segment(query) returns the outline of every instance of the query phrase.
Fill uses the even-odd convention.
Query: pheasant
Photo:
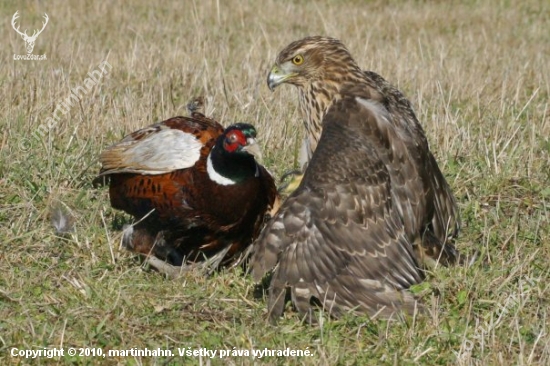
[[[108,177],[110,201],[113,208],[125,211],[139,221],[124,231],[123,244],[129,249],[149,257],[152,265],[172,275],[181,266],[208,259],[207,263],[213,269],[221,265],[233,265],[239,263],[252,241],[259,233],[265,218],[276,205],[278,198],[273,176],[254,159],[260,156],[260,149],[256,142],[256,130],[251,124],[237,123],[224,129],[219,123],[193,110],[191,117],[174,117],[134,132],[102,152],[99,159],[102,166],[99,177]]]

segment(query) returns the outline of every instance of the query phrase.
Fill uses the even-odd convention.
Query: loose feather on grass
[[[57,235],[64,235],[69,233],[74,232],[75,226],[74,228],[75,221],[74,216],[65,208],[59,205],[52,207],[50,214],[50,221]]]

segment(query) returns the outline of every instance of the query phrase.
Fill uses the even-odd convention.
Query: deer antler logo
[[[48,15],[45,13],[44,17],[45,21],[41,30],[35,30],[32,36],[27,35],[27,30],[24,32],[19,31],[19,26],[16,27],[16,19],[20,18],[17,10],[16,13],[13,15],[11,24],[14,29],[23,39],[25,41],[27,53],[30,54],[32,53],[36,40],[38,36],[45,28],[49,20]]]

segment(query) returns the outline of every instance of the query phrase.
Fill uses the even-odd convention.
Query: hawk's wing
[[[402,212],[396,203],[389,172],[380,154],[389,154],[398,159],[406,158],[388,140],[388,134],[396,133],[382,117],[383,108],[366,103],[364,99],[351,97],[339,101],[330,108],[323,122],[323,131],[317,148],[300,186],[284,203],[276,216],[268,224],[255,244],[252,269],[257,280],[273,268],[268,304],[272,318],[278,317],[283,311],[286,288],[290,287],[293,301],[299,311],[305,314],[310,308],[311,302],[315,299],[334,315],[353,309],[372,315],[379,311],[388,316],[398,308],[411,311],[415,305],[414,297],[405,290],[423,279],[404,228]],[[411,165],[403,164],[405,171]]]
[[[372,71],[364,71],[365,75],[379,88],[386,99],[385,105],[395,126],[410,135],[409,151],[415,152],[417,164],[424,164],[424,184],[430,192],[428,202],[433,205],[433,216],[431,216],[431,226],[436,237],[442,244],[446,243],[448,237],[456,237],[460,226],[460,216],[455,198],[429,147],[424,131],[415,114],[410,102],[400,91],[378,74]]]

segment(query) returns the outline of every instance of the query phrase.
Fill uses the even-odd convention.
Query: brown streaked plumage
[[[286,201],[255,242],[253,249],[252,272],[257,280],[267,272],[273,270],[269,293],[268,307],[273,320],[283,312],[286,289],[290,288],[292,301],[300,313],[309,313],[313,302],[321,303],[334,317],[348,311],[387,317],[399,309],[411,313],[417,305],[415,299],[406,289],[424,279],[420,264],[435,260],[445,264],[455,263],[458,255],[450,241],[459,231],[459,217],[455,199],[430,150],[424,133],[407,98],[375,72],[362,71],[343,44],[335,39],[324,37],[309,37],[292,43],[281,51],[268,77],[270,90],[283,83],[297,86],[306,132],[303,162],[307,167],[301,184]]]
[[[125,246],[141,254],[155,256],[177,266],[206,258],[215,258],[214,264],[234,264],[257,235],[264,221],[264,216],[269,213],[277,197],[276,188],[272,177],[266,169],[255,161],[254,155],[260,152],[255,142],[256,132],[253,126],[246,124],[235,124],[225,129],[217,122],[194,111],[190,117],[175,117],[134,132],[105,150],[100,157],[102,168],[100,174],[109,178],[111,204],[115,208],[125,211],[140,221],[124,235]]]

